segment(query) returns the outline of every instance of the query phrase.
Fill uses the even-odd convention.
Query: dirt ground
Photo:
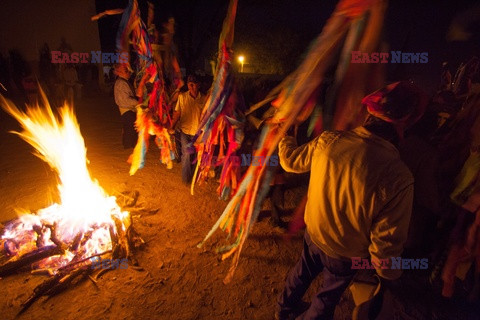
[[[145,208],[134,214],[134,225],[147,244],[135,254],[143,271],[130,268],[110,271],[103,275],[96,286],[90,281],[85,281],[52,298],[42,298],[31,306],[19,319],[263,319],[273,319],[276,297],[283,287],[285,275],[300,256],[302,245],[302,234],[288,242],[284,238],[281,229],[271,227],[267,218],[257,222],[243,250],[239,265],[232,282],[226,286],[222,281],[227,273],[231,260],[222,261],[214,249],[226,236],[219,230],[202,250],[196,247],[216,221],[226,205],[224,201],[219,200],[215,192],[217,185],[214,180],[196,189],[196,195],[190,195],[188,187],[181,183],[180,164],[176,163],[171,171],[159,162],[159,150],[152,144],[148,154],[145,167],[133,176],[128,175],[129,166],[126,161],[131,151],[123,149],[120,139],[121,131],[120,117],[110,96],[95,96],[78,101],[75,108],[86,144],[90,173],[110,195],[128,191],[138,191],[140,195],[138,206]],[[0,222],[15,218],[15,208],[23,208],[34,212],[58,200],[56,188],[56,176],[46,164],[31,154],[32,148],[18,137],[6,131],[19,128],[14,120],[0,111]],[[0,318],[13,319],[24,301],[31,295],[35,286],[44,281],[45,277],[23,272],[0,280]],[[348,289],[337,308],[335,319],[351,319],[352,301]],[[301,187],[286,192],[286,209],[293,209],[306,189]],[[322,283],[319,278],[309,292],[309,296]],[[412,299],[420,299],[424,292],[411,293]],[[267,199],[263,209],[268,211],[270,203]],[[414,316],[409,319],[425,318],[422,316]]]

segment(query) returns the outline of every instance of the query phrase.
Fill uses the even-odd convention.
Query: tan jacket
[[[126,79],[118,77],[114,85],[114,98],[116,103],[119,108],[120,114],[122,115],[128,111],[136,112],[136,105],[139,103],[133,92],[132,88]]]
[[[201,115],[205,102],[205,97],[199,92],[196,98],[193,98],[188,91],[179,95],[175,109],[176,112],[180,112],[180,116],[179,121],[177,127],[184,133],[190,135],[195,135],[198,129]]]
[[[297,147],[295,139],[287,136],[279,143],[279,155],[281,166],[288,172],[301,173],[311,171],[305,217],[305,222],[312,241],[328,255],[336,258],[347,259],[354,257],[369,258],[373,261],[377,259],[388,259],[401,256],[407,236],[413,200],[413,177],[407,167],[400,159],[398,150],[389,142],[371,133],[362,126],[351,131],[339,132],[325,132],[320,136],[305,145]],[[401,270],[389,269],[377,269],[378,274],[387,279],[395,279],[401,275]]]

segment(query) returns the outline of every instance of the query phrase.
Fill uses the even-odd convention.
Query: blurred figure
[[[415,258],[420,257],[426,257],[432,252],[434,245],[435,228],[440,218],[441,208],[439,180],[440,171],[439,154],[437,150],[429,141],[429,140],[436,128],[436,113],[432,110],[428,110],[422,118],[406,132],[405,138],[401,141],[399,146],[400,156],[412,173],[414,178],[414,199],[408,237],[405,247],[405,254],[409,257]]]
[[[442,91],[447,90],[451,90],[452,88],[452,76],[449,70],[448,66],[448,62],[443,62],[442,66],[442,70],[440,86],[440,90]]]
[[[55,76],[55,72],[54,67],[51,62],[51,52],[47,43],[44,43],[39,53],[39,74],[40,80],[42,84],[42,88],[49,94],[54,92]]]
[[[21,94],[26,94],[22,84],[22,79],[30,73],[31,71],[27,63],[20,52],[14,49],[9,51],[9,59],[11,67],[12,72],[11,73],[14,84]]]
[[[458,68],[452,83],[452,89],[455,94],[457,98],[466,98],[471,93],[472,85],[472,80],[478,73],[480,69],[480,58],[474,56],[474,57],[470,58],[466,63],[462,63]]]
[[[78,86],[80,86],[78,75],[76,69],[73,64],[68,64],[64,71],[63,72],[63,76],[65,95],[68,101],[73,104],[73,102],[77,91],[77,96],[79,99],[78,94]]]
[[[29,71],[22,79],[22,87],[25,93],[26,99],[28,105],[36,105],[38,102],[38,98],[39,90],[37,81],[34,77],[32,73]]]
[[[138,134],[135,128],[136,114],[136,108],[139,103],[134,94],[134,90],[133,89],[128,81],[132,73],[126,64],[119,64],[115,66],[114,74],[115,73],[117,77],[114,86],[114,95],[115,101],[119,109],[121,115],[123,127],[122,134],[122,144],[125,149],[134,148],[138,139]]]

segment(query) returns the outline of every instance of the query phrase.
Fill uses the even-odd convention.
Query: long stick
[[[86,261],[92,258],[104,255],[112,252],[112,250],[107,250],[107,251],[87,257],[83,259],[73,262],[62,267],[58,269],[58,271],[62,271],[71,268],[76,265]]]
[[[4,264],[0,267],[0,277],[3,276],[9,275],[22,267],[29,265],[33,263],[44,259],[48,257],[56,255],[63,254],[63,250],[59,247],[54,245],[50,245],[33,251],[26,254],[20,257],[14,261],[9,261]]]
[[[27,310],[35,301],[43,295],[49,290],[57,284],[58,284],[58,281],[65,275],[58,274],[52,278],[45,281],[38,286],[34,289],[34,293],[22,304],[21,308],[22,309],[18,312],[17,317]]]

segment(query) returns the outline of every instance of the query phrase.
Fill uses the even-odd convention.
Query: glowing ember
[[[49,104],[43,94],[43,106],[29,106],[25,113],[0,96],[0,101],[4,109],[20,122],[24,130],[22,133],[15,132],[36,149],[38,156],[49,164],[58,174],[60,181],[58,186],[61,202],[40,210],[36,214],[24,213],[17,219],[6,226],[2,238],[6,250],[9,255],[19,257],[31,251],[53,245],[62,247],[63,254],[44,259],[37,265],[54,271],[73,261],[77,261],[112,250],[112,238],[121,230],[124,235],[130,222],[129,212],[120,210],[115,197],[107,195],[97,182],[91,178],[87,168],[86,148],[75,116],[71,107],[66,105],[59,109],[59,116],[54,115]]]

